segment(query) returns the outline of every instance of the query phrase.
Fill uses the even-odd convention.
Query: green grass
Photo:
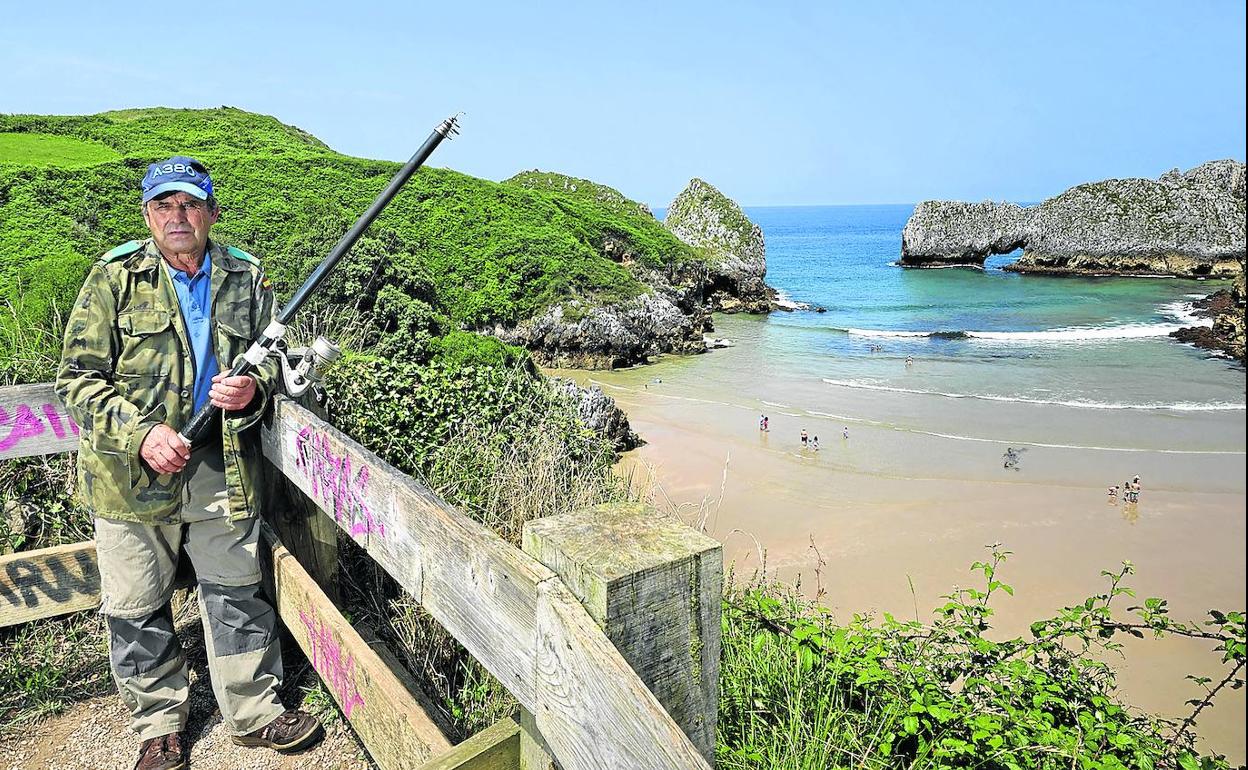
[[[0,115],[0,136],[10,137],[0,148],[0,307],[0,366],[13,354],[12,339],[28,329],[47,330],[53,339],[92,260],[115,245],[147,234],[140,212],[138,185],[147,164],[176,153],[193,155],[210,166],[224,214],[213,236],[262,258],[280,300],[287,299],[385,185],[400,164],[341,155],[304,131],[267,116],[224,107],[210,110],[136,109],[85,116]],[[457,329],[470,331],[515,324],[573,299],[592,306],[623,301],[647,291],[649,272],[699,257],[638,206],[614,190],[579,179],[573,192],[555,174],[528,175],[501,184],[445,169],[425,167],[407,185],[330,278],[317,298],[321,312],[348,306],[372,332],[368,343],[389,354]],[[32,136],[62,148],[97,148],[94,165],[71,168],[53,163],[26,163],[37,154]]]
[[[82,612],[59,618],[46,619],[0,630],[0,734],[28,728],[32,722],[51,714],[59,713],[77,701],[108,693],[114,688],[109,674],[103,617],[93,612]]]
[[[0,133],[0,162],[17,165],[57,167],[75,169],[121,159],[120,153],[104,145],[71,137],[37,133]]]

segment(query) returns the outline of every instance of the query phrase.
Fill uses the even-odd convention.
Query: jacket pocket
[[[149,375],[167,374],[178,354],[178,343],[173,330],[171,313],[167,310],[129,310],[118,315],[121,344],[115,371],[121,375]]]

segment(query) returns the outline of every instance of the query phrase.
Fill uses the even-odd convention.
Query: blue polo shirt
[[[210,255],[206,250],[200,270],[192,276],[165,263],[172,279],[191,347],[195,373],[194,398],[194,411],[198,411],[208,401],[213,378],[220,370],[213,350],[211,332]]]

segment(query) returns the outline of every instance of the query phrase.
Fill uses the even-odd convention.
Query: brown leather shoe
[[[139,757],[135,766],[135,770],[179,770],[187,767],[187,754],[185,741],[181,733],[173,733],[143,741]]]
[[[307,747],[319,740],[323,734],[322,727],[315,717],[305,712],[293,710],[288,710],[268,724],[261,728],[245,735],[232,737],[233,743],[242,746],[260,746],[270,748],[282,753],[294,752]]]

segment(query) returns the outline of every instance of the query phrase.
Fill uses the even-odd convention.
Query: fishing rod
[[[249,374],[262,363],[283,337],[290,319],[315,292],[328,275],[347,253],[379,214],[393,199],[408,180],[422,165],[443,140],[458,133],[458,114],[447,119],[437,126],[408,162],[394,175],[386,187],[305,281],[292,298],[232,368],[228,376],[237,376]],[[207,430],[220,408],[210,402],[201,407],[179,434],[189,447]]]

